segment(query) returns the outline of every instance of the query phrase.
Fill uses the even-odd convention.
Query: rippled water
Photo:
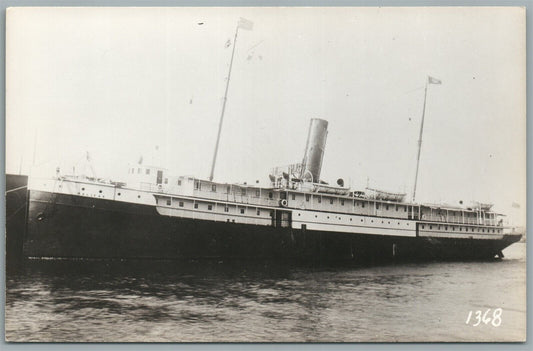
[[[6,336],[9,341],[174,341],[218,341],[282,342],[311,341],[520,341],[526,338],[526,251],[525,244],[515,244],[505,251],[506,257],[503,261],[410,264],[369,267],[288,267],[281,264],[238,262],[114,261],[26,261],[22,268],[8,275],[6,302]],[[499,327],[482,323],[476,327],[465,324],[469,311],[503,308],[502,322]]]

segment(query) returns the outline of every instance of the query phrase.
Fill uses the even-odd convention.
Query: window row
[[[462,227],[450,226],[451,231],[468,232],[475,232],[473,231],[485,233],[501,233],[501,229],[485,228],[466,227]],[[435,226],[435,229],[448,231],[448,226],[444,225],[427,225],[431,231]],[[425,229],[426,225],[422,224],[420,229]]]

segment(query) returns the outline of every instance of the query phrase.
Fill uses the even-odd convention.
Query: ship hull
[[[158,214],[155,206],[31,190],[26,231],[23,250],[26,257],[86,258],[145,258],[168,259],[284,259],[298,261],[347,261],[359,263],[374,263],[387,261],[491,259],[507,246],[520,239],[519,235],[508,235],[500,239],[490,240],[419,237],[406,237],[332,232],[212,221],[165,216]]]
[[[23,237],[25,228],[27,204],[27,188],[28,176],[22,175],[6,174],[6,218],[5,236],[6,252],[6,263],[8,267],[13,263],[17,262],[22,256]]]

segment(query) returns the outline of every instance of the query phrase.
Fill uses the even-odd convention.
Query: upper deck
[[[342,195],[312,191],[317,188],[301,186],[293,189],[285,187],[262,187],[253,185],[220,183],[188,177],[178,177],[176,186],[171,189],[163,188],[161,192],[173,195],[183,195],[206,200],[263,207],[282,207],[290,209],[295,209],[344,214],[351,214],[389,218],[410,219],[428,222],[451,223],[488,226],[503,226],[500,214],[480,208],[466,208],[432,205],[416,204],[375,199],[361,196],[359,192],[348,192]]]

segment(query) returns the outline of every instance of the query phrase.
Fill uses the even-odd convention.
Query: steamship
[[[346,187],[341,178],[335,185],[325,183],[320,177],[326,142],[328,122],[321,119],[311,119],[303,162],[273,169],[270,175],[270,186],[264,187],[254,184],[228,184],[187,176],[170,176],[166,169],[141,163],[130,166],[126,182],[122,183],[56,173],[56,177],[46,178],[30,177],[28,185],[29,196],[23,252],[26,257],[91,258],[224,259],[230,258],[247,259],[328,260],[341,260],[364,263],[397,260],[487,259],[503,257],[502,250],[522,237],[503,226],[502,215],[491,210],[491,205],[479,203],[472,207],[419,204],[406,201],[405,195],[372,189],[356,190]]]

